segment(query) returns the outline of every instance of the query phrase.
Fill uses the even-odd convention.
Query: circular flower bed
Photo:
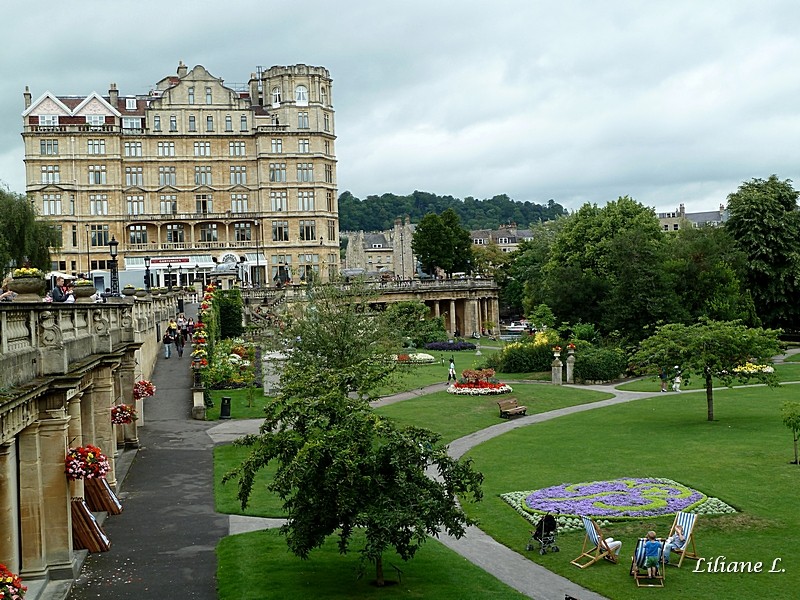
[[[446,390],[448,393],[458,395],[471,395],[475,396],[482,395],[498,395],[512,392],[513,390],[509,385],[501,383],[484,382],[480,382],[475,384],[469,383],[456,383],[449,386]]]
[[[674,514],[679,511],[709,514],[720,514],[737,512],[718,498],[709,498],[703,493],[668,479],[656,478],[620,478],[612,480],[559,485],[528,492],[513,492],[502,494],[501,498],[512,506],[527,519],[534,523],[546,512],[559,514],[559,525],[565,528],[582,528],[579,516],[610,519],[643,518]]]
[[[436,362],[435,356],[425,353],[411,353],[405,354],[393,355],[392,357],[395,361],[408,364],[431,364]]]

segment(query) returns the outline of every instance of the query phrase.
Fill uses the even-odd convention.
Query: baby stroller
[[[531,536],[525,550],[530,551],[534,550],[535,544],[538,543],[539,547],[539,554],[544,555],[548,549],[554,552],[559,552],[559,547],[555,544],[557,535],[557,525],[555,517],[547,512],[539,521],[535,530],[531,532]]]

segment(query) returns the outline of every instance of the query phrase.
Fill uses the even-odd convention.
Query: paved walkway
[[[233,420],[214,423],[191,420],[190,373],[188,355],[167,360],[160,356],[153,377],[158,390],[155,396],[146,400],[145,423],[139,430],[141,448],[136,452],[125,452],[118,459],[118,485],[124,506],[122,515],[109,517],[104,526],[113,544],[109,553],[90,554],[68,600],[87,600],[97,598],[161,600],[166,594],[183,599],[217,600],[215,547],[221,538],[227,535],[281,526],[282,520],[223,515],[214,512],[212,451],[215,444],[229,442],[247,433],[257,433],[262,420]],[[567,595],[584,600],[603,600],[601,596],[547,570],[494,540],[477,528],[471,527],[460,541],[445,535],[439,538],[444,544],[528,597],[543,600],[562,600]],[[651,397],[659,394],[618,391],[611,386],[574,386],[614,394],[613,398],[506,421],[456,440],[449,445],[451,456],[459,457],[478,444],[516,428],[575,413]],[[443,390],[443,383],[379,399],[372,406],[381,406]],[[46,600],[62,600],[63,596],[53,596]]]

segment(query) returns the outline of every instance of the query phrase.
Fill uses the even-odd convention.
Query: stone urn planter
[[[138,298],[145,298],[149,295],[148,294],[146,290],[141,289],[135,291],[135,296]]]
[[[77,303],[89,303],[93,302],[92,297],[96,292],[96,288],[92,285],[77,285],[73,288],[73,292]]]
[[[136,292],[135,288],[131,287],[124,287],[121,291],[122,294],[127,297],[134,296]]]
[[[44,292],[45,286],[45,281],[43,277],[17,277],[11,279],[8,284],[9,289],[18,294],[14,301],[40,301]]]

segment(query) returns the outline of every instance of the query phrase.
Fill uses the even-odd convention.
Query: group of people
[[[681,391],[680,387],[682,382],[681,371],[679,367],[675,365],[675,374],[671,377],[672,381],[672,390],[676,393]],[[659,374],[659,378],[661,383],[661,392],[668,392],[668,382],[670,378],[666,368],[662,368]]]
[[[172,356],[172,347],[174,344],[178,358],[182,358],[185,344],[190,341],[194,330],[194,319],[190,317],[188,319],[183,313],[170,318],[164,335],[162,339],[165,351],[165,358],[168,359]]]
[[[653,578],[657,576],[658,565],[660,561],[662,552],[662,542],[657,539],[656,532],[651,530],[647,532],[644,543],[645,561],[645,566],[648,578]],[[687,540],[683,527],[678,523],[674,529],[674,534],[667,538],[663,543],[663,558],[664,564],[669,564],[671,552],[675,550],[681,550],[685,547]],[[607,547],[618,557],[622,546],[622,542],[611,537],[604,540]]]

